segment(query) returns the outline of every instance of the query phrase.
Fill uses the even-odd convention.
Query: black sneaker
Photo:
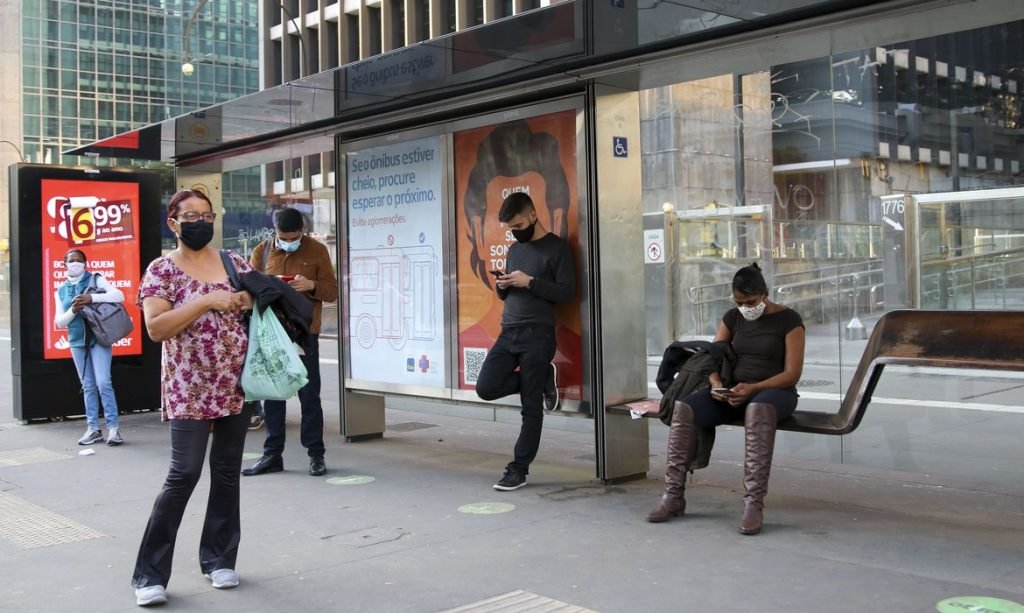
[[[496,483],[492,486],[495,490],[504,491],[513,491],[527,485],[526,476],[511,468],[507,468],[503,477]]]
[[[548,411],[557,411],[560,407],[560,397],[557,382],[557,368],[553,362],[551,365],[551,375],[545,385],[543,392],[543,397],[544,409]]]

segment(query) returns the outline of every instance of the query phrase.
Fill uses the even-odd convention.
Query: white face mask
[[[67,273],[69,277],[77,277],[81,276],[84,272],[85,268],[85,264],[82,262],[70,262],[66,264]]]
[[[762,300],[759,304],[753,307],[742,306],[738,306],[738,309],[745,320],[750,321],[756,320],[764,314],[766,307],[766,302]]]

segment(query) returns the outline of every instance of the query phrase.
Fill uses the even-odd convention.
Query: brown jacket
[[[262,271],[270,275],[300,275],[315,282],[313,291],[302,293],[313,303],[313,318],[310,330],[313,334],[320,334],[322,304],[336,301],[338,297],[338,285],[335,273],[331,263],[328,250],[323,244],[316,240],[304,235],[301,239],[300,248],[292,253],[287,253],[277,247],[275,238],[270,238],[258,244],[251,253],[250,262],[254,269]],[[265,242],[270,241],[269,260],[264,264]]]

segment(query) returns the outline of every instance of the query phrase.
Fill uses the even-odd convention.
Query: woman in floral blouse
[[[217,249],[210,246],[215,218],[209,198],[200,191],[181,190],[172,197],[168,209],[168,226],[179,239],[179,248],[149,264],[138,293],[148,334],[154,341],[162,342],[162,419],[170,421],[171,465],[162,489],[156,500],[140,548],[132,580],[139,606],[165,603],[177,532],[191,494],[200,477],[211,432],[210,470],[211,484],[199,554],[200,568],[215,588],[226,589],[239,585],[235,564],[240,537],[239,482],[243,448],[249,419],[244,410],[244,396],[239,383],[247,347],[247,332],[241,312],[251,308],[251,295],[234,291]],[[232,253],[231,258],[240,274],[250,268],[246,261]]]

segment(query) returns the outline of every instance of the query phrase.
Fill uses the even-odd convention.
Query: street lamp
[[[4,139],[0,139],[0,143],[5,143],[13,147],[18,154],[20,161],[27,162],[20,148],[14,142]]]
[[[201,0],[192,13],[184,29],[183,40],[183,61],[181,69],[184,76],[189,77],[194,73],[195,67],[189,54],[189,40],[191,28],[197,19],[199,13],[210,0]],[[307,54],[299,23],[291,12],[284,6],[283,2],[279,2],[279,8],[289,17],[289,23],[293,24],[298,32],[298,36],[301,56],[300,61],[299,77],[301,78],[309,73],[304,69],[308,54]],[[283,37],[288,35],[287,28],[283,28]]]

